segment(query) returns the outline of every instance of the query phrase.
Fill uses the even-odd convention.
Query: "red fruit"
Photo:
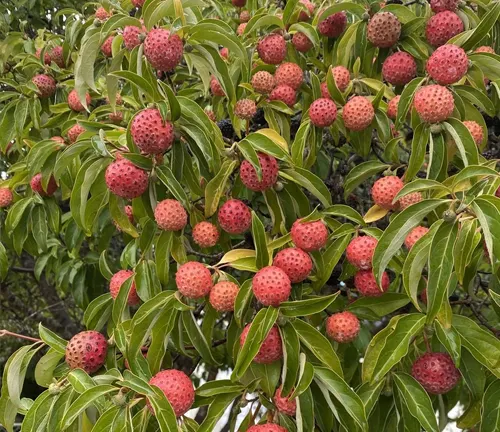
[[[258,152],[258,157],[261,168],[262,180],[259,181],[255,168],[246,159],[241,163],[240,170],[240,177],[244,185],[249,189],[253,191],[263,191],[272,187],[277,182],[279,168],[276,159],[272,156]]]
[[[221,281],[213,286],[210,292],[209,301],[214,309],[220,312],[228,312],[234,310],[235,301],[239,291],[239,287],[236,283],[229,281]]]
[[[352,239],[348,246],[346,250],[346,257],[349,262],[350,263],[359,269],[366,270],[370,269],[372,266],[372,260],[375,249],[379,241],[373,237],[369,236],[359,236]]]
[[[276,325],[271,328],[268,334],[265,338],[257,354],[253,360],[255,363],[262,364],[269,364],[273,362],[282,358],[283,354],[281,337],[277,326]],[[244,329],[240,337],[240,346],[244,346],[243,345],[245,341],[251,325],[249,323]]]
[[[241,23],[246,23],[250,20],[251,16],[249,11],[245,10],[244,10],[240,12],[239,19]]]
[[[346,128],[352,131],[361,131],[367,128],[373,121],[375,114],[373,106],[370,100],[363,96],[355,96],[347,102],[343,109],[343,120]]]
[[[202,248],[207,248],[212,247],[216,245],[220,235],[217,227],[213,224],[207,221],[203,221],[195,225],[192,231],[192,235],[194,242]]]
[[[66,348],[66,362],[70,369],[82,369],[89,374],[96,372],[98,370],[104,365],[107,352],[107,340],[102,334],[96,331],[83,331],[72,337]]]
[[[95,14],[95,18],[101,21],[105,21],[112,16],[112,13],[107,11],[102,7],[100,7],[96,9]]]
[[[42,184],[42,176],[40,172],[31,179],[30,184],[32,190],[37,193],[41,196],[45,197],[49,197],[53,195],[57,189],[57,184],[54,177],[52,175],[47,185],[47,190],[44,190]]]
[[[478,53],[488,53],[495,54],[495,49],[490,46],[483,46],[479,47],[473,52]]]
[[[44,57],[44,62],[46,65],[50,65],[51,61],[51,57],[49,53],[47,52],[45,52]],[[35,55],[39,60],[40,58],[42,49],[40,48],[36,50]]]
[[[123,31],[123,39],[125,47],[129,50],[131,50],[142,43],[139,37],[140,33],[146,33],[146,29],[143,25],[142,29],[135,26],[126,26]]]
[[[245,22],[243,23],[242,23],[237,27],[237,31],[236,32],[238,36],[244,35],[243,34],[247,25],[247,23]]]
[[[144,5],[145,1],[146,0],[131,0],[133,6],[138,7],[142,7]]]
[[[357,290],[364,296],[369,297],[379,297],[388,290],[390,283],[389,277],[386,272],[383,272],[382,279],[382,292],[376,282],[376,281],[371,269],[369,270],[359,270],[356,274],[354,278],[354,285]]]
[[[234,110],[234,114],[238,117],[245,120],[249,120],[253,118],[257,111],[257,107],[255,101],[248,99],[240,99],[236,104]]]
[[[101,51],[104,55],[106,57],[112,57],[112,46],[114,38],[114,36],[109,36],[102,45],[101,47]]]
[[[126,205],[125,207],[124,205],[124,210],[127,217],[131,224],[135,223],[134,222],[134,219],[132,206],[128,205]],[[113,224],[114,224],[118,231],[121,231],[121,227],[113,220]]]
[[[68,138],[70,142],[71,143],[72,143],[76,142],[79,136],[87,130],[82,126],[78,124],[74,124],[67,132]]]
[[[295,416],[296,412],[296,399],[290,399],[286,397],[282,396],[281,391],[282,393],[282,385],[276,391],[273,400],[276,407],[279,411],[287,415],[291,416]]]
[[[194,401],[195,395],[193,385],[189,377],[184,372],[173,369],[165,370],[159,372],[150,379],[149,384],[156,386],[162,391],[175,413],[176,417],[184,415],[191,407]]]
[[[483,139],[483,128],[477,122],[473,121],[464,121],[463,123],[467,128],[471,134],[475,142],[478,146],[482,143]]]
[[[405,85],[417,76],[417,65],[413,57],[409,54],[405,52],[396,52],[388,57],[383,64],[382,73],[385,80],[389,83],[395,86]]]
[[[216,116],[215,114],[212,110],[206,109],[204,111],[208,117],[211,121],[216,122]]]
[[[283,102],[290,107],[294,106],[296,102],[296,91],[292,88],[287,85],[279,85],[273,89],[269,96],[269,100],[273,101],[275,100]]]
[[[51,76],[44,74],[40,74],[33,77],[32,81],[36,86],[38,90],[38,94],[40,98],[48,98],[54,95],[56,91],[56,82]]]
[[[134,275],[133,271],[129,270],[120,270],[112,276],[109,287],[110,293],[113,299],[116,299],[122,286],[125,281]],[[136,305],[141,301],[137,294],[135,282],[132,282],[128,297],[128,305]]]
[[[244,7],[246,4],[246,0],[232,0],[232,2],[233,6],[238,7]]]
[[[212,76],[210,83],[210,89],[213,95],[216,96],[224,97],[225,95],[225,93],[217,78],[214,76]]]
[[[251,213],[249,209],[242,201],[235,199],[230,199],[221,206],[218,212],[218,220],[220,225],[223,230],[230,234],[241,234],[247,231],[251,225]]]
[[[313,264],[309,254],[298,248],[291,247],[282,250],[278,252],[273,261],[273,266],[277,267],[284,271],[292,283],[298,283],[304,281],[309,275],[312,270]]]
[[[348,69],[343,66],[337,66],[333,68],[332,67],[332,72],[334,80],[338,89],[342,92],[344,92],[347,88],[350,82],[350,73]]]
[[[276,85],[275,78],[269,72],[265,71],[258,71],[252,76],[251,84],[254,89],[257,93],[265,94],[269,94],[273,90]]]
[[[335,103],[331,99],[327,98],[321,98],[316,100],[310,105],[309,112],[311,123],[315,126],[323,128],[331,126],[334,122],[337,116],[337,109]]]
[[[430,0],[430,4],[431,8],[434,13],[437,13],[445,11],[452,11],[452,12],[456,11],[456,10],[458,6],[459,0]]]
[[[378,12],[370,20],[367,27],[367,39],[375,46],[381,48],[389,48],[396,44],[399,39],[401,32],[401,24],[398,18],[393,14],[389,12]]]
[[[296,63],[286,62],[277,67],[275,74],[275,78],[277,85],[286,85],[296,90],[300,87],[303,81],[303,70]]]
[[[374,203],[380,207],[389,210],[393,210],[397,208],[397,203],[393,204],[393,199],[402,188],[404,184],[400,178],[396,176],[387,176],[381,178],[374,183],[371,193]]]
[[[219,52],[222,58],[223,57],[224,59],[228,59],[229,57],[229,52],[228,48],[224,47],[225,48],[221,48]]]
[[[134,118],[131,127],[131,134],[135,144],[143,153],[150,154],[158,154],[163,153],[171,147],[174,139],[174,129],[172,123],[167,120],[164,121],[158,109],[154,108],[149,108],[138,113]]]
[[[180,293],[186,297],[192,299],[198,299],[206,296],[211,290],[213,285],[210,271],[201,262],[191,261],[180,266],[175,276],[176,284]]]
[[[452,84],[458,81],[467,73],[468,67],[468,59],[467,55],[463,49],[455,45],[449,44],[437,48],[427,61],[426,69],[432,79],[441,85],[445,85]]]
[[[357,338],[360,328],[360,324],[358,318],[353,313],[346,311],[338,313],[328,317],[326,321],[326,332],[328,337],[339,343],[349,343],[353,341]]]
[[[404,243],[407,248],[411,249],[416,242],[426,234],[429,232],[429,229],[425,227],[421,226],[416,226],[418,227],[413,228],[410,232],[405,239]]]
[[[54,136],[50,138],[51,140],[56,142],[60,144],[65,144],[65,141],[63,137],[59,136]]]
[[[445,120],[449,118],[453,112],[454,108],[454,101],[453,94],[445,87],[438,85],[429,85],[421,88],[416,92],[414,99],[414,106],[422,121],[429,123],[437,123]]]
[[[320,85],[321,95],[322,98],[329,99],[331,100],[331,97],[328,90],[328,86],[326,82],[322,82]]]
[[[290,233],[291,233],[291,238],[295,246],[307,252],[310,252],[318,250],[325,246],[328,239],[328,231],[323,221],[319,220],[310,222],[303,222],[299,219],[293,223]]]
[[[303,9],[302,7],[298,17],[298,21],[307,21],[314,14],[315,6],[310,0],[299,0],[299,4],[300,3],[305,6],[306,10]]]
[[[331,38],[335,38],[341,35],[344,31],[346,27],[347,23],[347,17],[346,13],[342,11],[329,16],[318,24],[318,30],[321,35]]]
[[[446,393],[455,387],[461,377],[459,370],[455,366],[452,359],[448,353],[426,353],[415,361],[412,367],[412,375],[424,388],[428,393],[435,394],[441,394]]]
[[[311,40],[307,37],[305,33],[299,32],[298,32],[293,35],[292,39],[292,43],[298,52],[304,52],[302,53],[309,51],[313,46],[313,44]]]
[[[399,208],[401,211],[407,208],[412,205],[422,201],[422,194],[419,192],[413,192],[415,193],[411,193],[404,196],[398,200],[399,206]]]
[[[458,15],[450,11],[444,11],[439,13],[438,13],[430,18],[427,23],[425,32],[427,40],[432,46],[437,47],[442,45],[455,36],[464,31],[464,26],[462,21]]]
[[[6,187],[0,187],[0,208],[4,208],[9,206],[11,204],[13,199],[13,195],[10,189]]]
[[[387,106],[387,114],[390,119],[395,120],[397,116],[397,113],[399,101],[401,96],[397,95],[392,99],[389,102]]]
[[[61,46],[56,46],[51,50],[50,55],[51,60],[55,63],[58,67],[63,68],[65,67],[65,61],[63,51],[63,47]]]
[[[159,202],[154,211],[154,216],[159,228],[168,231],[181,231],[187,224],[188,216],[186,211],[179,201],[172,199],[166,199],[160,202]]]
[[[132,199],[138,197],[144,193],[148,187],[148,173],[134,165],[133,163],[126,159],[122,158],[118,158],[106,168],[105,178],[106,184],[111,192],[123,198]]]
[[[85,108],[81,102],[80,102],[76,89],[74,89],[69,93],[68,98],[68,104],[70,108],[71,109],[78,112],[82,112],[85,111]],[[87,106],[91,103],[91,98],[89,94],[90,93],[86,93],[85,98]]]
[[[115,124],[120,124],[123,119],[123,113],[119,111],[117,111],[109,114],[108,117],[111,122]]]
[[[267,266],[258,271],[252,280],[252,290],[257,300],[264,305],[277,307],[289,298],[291,291],[291,283],[290,279],[287,275],[281,268],[273,266]]]
[[[283,427],[276,424],[270,423],[265,423],[267,424],[255,425],[250,427],[247,431],[248,432],[288,432],[288,430]]]
[[[286,44],[285,40],[282,35],[276,34],[272,34],[267,36],[260,40],[257,47],[257,51],[259,56],[264,63],[271,64],[279,64],[285,59],[286,55]]]
[[[179,64],[183,56],[183,44],[181,39],[177,34],[173,34],[167,30],[159,28],[160,29],[152,29],[147,36],[144,43],[144,53],[147,59],[155,69],[162,71],[171,71]]]

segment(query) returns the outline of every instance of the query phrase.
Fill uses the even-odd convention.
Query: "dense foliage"
[[[4,369],[0,401],[0,422],[10,432],[19,414],[23,431],[231,431],[270,432],[444,430],[451,409],[459,406],[458,428],[486,432],[500,430],[500,221],[500,177],[496,171],[500,148],[500,2],[440,0],[378,3],[366,0],[333,2],[238,0],[117,0],[72,7],[71,2],[2,2],[0,61],[1,234],[0,268],[3,322],[8,327],[25,306],[29,320],[42,323],[30,332],[11,326],[0,335],[32,341],[12,354]],[[34,364],[34,380],[46,390],[33,400],[23,394],[24,377]],[[44,306],[30,313],[30,301]],[[198,407],[196,419],[183,414]]]

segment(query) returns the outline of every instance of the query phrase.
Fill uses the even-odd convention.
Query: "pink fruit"
[[[331,38],[335,38],[341,35],[344,31],[347,25],[347,14],[343,11],[334,14],[321,21],[318,25],[318,32],[322,35]]]
[[[229,58],[229,51],[227,47],[222,47],[219,52],[222,58],[227,59]]]
[[[349,343],[353,341],[357,338],[360,328],[360,324],[358,318],[353,313],[346,311],[338,313],[328,317],[326,321],[326,332],[328,337],[339,343]]]
[[[112,16],[112,13],[107,11],[107,10],[102,7],[100,7],[96,9],[95,14],[95,18],[101,21],[105,21]]]
[[[207,248],[212,247],[216,245],[220,235],[218,230],[216,226],[211,223],[206,221],[202,221],[194,226],[192,233],[193,240],[197,244],[202,248]]]
[[[105,57],[112,57],[112,46],[114,38],[114,36],[109,36],[104,42],[101,47],[101,51]]]
[[[323,128],[331,126],[334,122],[336,118],[337,114],[337,109],[335,103],[330,99],[325,98],[321,98],[316,100],[310,105],[309,112],[311,123],[315,126]]]
[[[273,261],[273,266],[277,267],[284,271],[292,283],[298,283],[304,281],[309,275],[312,270],[313,264],[309,254],[298,248],[291,247],[282,250],[277,253]]]
[[[234,310],[235,301],[239,291],[239,287],[236,283],[229,281],[221,281],[213,286],[210,292],[209,301],[214,309],[220,312],[228,312]]]
[[[341,92],[344,92],[347,88],[350,82],[350,73],[348,69],[343,66],[335,66],[332,70],[333,77],[337,87]]]
[[[44,74],[35,75],[32,79],[32,81],[36,86],[38,90],[38,94],[40,98],[47,98],[51,97],[55,94],[56,90],[56,81],[51,76]]]
[[[255,425],[250,427],[247,431],[248,432],[288,432],[288,430],[283,427],[276,424],[271,423],[267,423],[265,424]]]
[[[399,39],[401,32],[401,24],[398,18],[393,14],[389,12],[377,12],[370,20],[367,27],[367,39],[375,46],[381,48],[389,48],[396,44]]]
[[[255,363],[262,364],[269,364],[282,358],[283,356],[282,342],[280,334],[277,326],[276,325],[271,328],[268,334],[265,338],[257,354],[253,360]],[[244,344],[248,333],[250,329],[250,323],[244,329],[240,337],[240,347]]]
[[[300,12],[298,17],[298,21],[308,21],[310,17],[314,14],[315,6],[310,0],[299,0],[299,4],[300,3],[305,6],[305,11],[303,7]]]
[[[134,118],[131,125],[131,134],[135,144],[143,153],[150,154],[158,154],[163,153],[171,147],[174,140],[174,129],[172,123],[167,120],[163,120],[159,110],[155,108],[149,108],[139,112]]]
[[[293,35],[292,39],[292,43],[296,49],[297,51],[302,52],[304,53],[308,51],[313,47],[313,43],[311,41],[306,35],[306,34],[301,32],[297,32]]]
[[[455,36],[464,31],[464,25],[461,19],[456,13],[449,11],[444,11],[432,16],[427,23],[425,32],[427,40],[432,46],[437,47],[442,45]]]
[[[131,0],[133,6],[138,7],[142,7],[144,5],[145,1],[146,0]]]
[[[133,210],[132,206],[128,205],[127,204],[124,208],[125,213],[130,223],[133,224],[134,222]],[[113,224],[114,224],[118,231],[121,231],[121,227],[113,220]]]
[[[44,64],[49,65],[50,65],[51,61],[51,57],[49,53],[46,51],[44,54]],[[40,48],[36,50],[35,55],[39,60],[40,58],[42,49]]]
[[[435,394],[441,394],[446,393],[455,387],[461,377],[459,370],[455,366],[449,354],[445,353],[426,353],[415,361],[412,367],[412,375],[424,388],[428,393]]]
[[[83,369],[86,373],[90,374],[95,372],[103,366],[105,362],[107,351],[107,340],[101,333],[94,331],[83,331],[72,337],[66,348],[66,362],[70,369]]]
[[[390,283],[389,277],[386,272],[383,272],[382,279],[382,289],[381,291],[376,281],[371,269],[369,270],[359,270],[356,274],[354,278],[354,285],[357,290],[364,296],[369,297],[379,297],[388,290]]]
[[[323,221],[319,220],[310,222],[303,222],[299,219],[293,223],[290,233],[291,233],[291,238],[295,246],[307,252],[310,252],[318,250],[325,246],[328,239],[328,231]]]
[[[236,104],[234,110],[234,114],[238,117],[245,120],[249,120],[253,118],[257,111],[257,107],[255,101],[248,99],[240,99]]]
[[[399,209],[402,211],[410,206],[414,204],[422,201],[422,194],[419,192],[415,192],[403,196],[403,197],[398,200],[399,205]]]
[[[363,96],[355,96],[347,102],[343,109],[342,116],[346,128],[352,131],[361,131],[369,127],[375,116],[375,112],[372,104],[370,100]]]
[[[176,416],[179,417],[185,414],[191,407],[194,401],[195,395],[193,385],[189,377],[184,372],[173,369],[165,370],[159,372],[150,379],[149,384],[157,387],[161,390],[172,407]]]
[[[155,219],[160,229],[168,231],[181,231],[187,224],[188,216],[186,211],[179,201],[172,199],[166,199],[160,202],[159,202],[154,211]]]
[[[378,243],[378,240],[373,237],[369,236],[358,236],[351,240],[346,250],[346,257],[349,262],[350,263],[359,269],[366,270],[370,269],[372,265],[373,254]]]
[[[13,196],[12,192],[9,188],[5,187],[0,187],[0,208],[5,208],[11,205],[11,204],[13,200]]]
[[[232,0],[232,2],[233,6],[238,7],[244,7],[246,4],[246,0]]]
[[[269,64],[278,64],[282,62],[285,58],[286,54],[286,44],[285,40],[282,35],[276,34],[270,34],[259,41],[257,48],[258,55],[263,62]]]
[[[125,281],[134,275],[133,271],[129,270],[120,270],[112,276],[109,287],[110,293],[113,299],[116,299],[122,286]],[[132,282],[128,297],[128,305],[136,305],[141,301],[137,294],[135,282]]]
[[[51,60],[55,63],[58,67],[63,68],[65,67],[65,61],[64,57],[63,48],[62,46],[56,46],[51,50],[50,55]]]
[[[210,291],[213,285],[211,274],[207,267],[200,262],[190,261],[180,266],[175,276],[176,284],[180,293],[186,297],[192,299],[198,299],[206,296]]]
[[[217,78],[214,76],[212,76],[210,83],[210,89],[213,95],[216,96],[224,97],[225,95],[225,93]]]
[[[401,95],[397,95],[397,96],[390,100],[387,106],[387,114],[390,119],[395,120],[397,116],[398,106]]]
[[[137,46],[141,44],[141,39],[140,41],[139,34],[148,32],[144,26],[141,29],[136,26],[126,26],[123,31],[123,39],[125,47],[129,50],[131,50]]]
[[[253,87],[255,92],[263,94],[269,94],[273,90],[276,85],[275,78],[269,72],[265,71],[257,71],[253,76],[251,82],[252,87]]]
[[[206,114],[211,121],[216,122],[216,116],[215,114],[212,110],[206,109],[204,110]]]
[[[240,12],[239,19],[241,23],[246,23],[250,20],[251,16],[250,12],[246,10],[244,10]]]
[[[68,138],[70,142],[71,143],[72,143],[76,142],[79,136],[86,131],[84,127],[78,124],[74,124],[67,132]]]
[[[483,128],[477,122],[473,121],[464,121],[463,123],[467,128],[471,134],[475,142],[478,146],[482,143],[483,139]]]
[[[63,137],[59,136],[52,136],[50,139],[53,141],[57,142],[59,144],[65,144],[65,141]]]
[[[382,73],[385,80],[389,83],[395,86],[404,86],[417,76],[417,65],[413,57],[409,54],[405,52],[396,52],[388,57],[383,64]]]
[[[410,232],[406,237],[404,242],[405,246],[409,249],[411,249],[416,242],[426,234],[429,232],[429,229],[425,227],[421,226],[416,226],[418,227],[413,228]]]
[[[81,102],[80,102],[76,89],[74,89],[69,93],[68,98],[68,104],[70,108],[71,109],[78,112],[82,112],[85,111],[85,108]],[[86,92],[85,98],[87,106],[91,103],[91,99],[90,95]]]
[[[177,34],[173,34],[169,31],[161,28],[153,29],[148,33],[144,43],[144,54],[152,66],[156,69],[162,71],[171,71],[181,62],[183,55],[183,44],[181,39]]]
[[[478,53],[486,53],[495,54],[495,49],[490,46],[483,46],[479,47],[473,52]]]
[[[287,105],[291,107],[296,104],[296,91],[292,88],[287,85],[277,85],[272,91],[269,96],[269,100],[273,101],[275,100],[284,102]]]
[[[251,213],[249,209],[242,201],[234,199],[230,199],[221,206],[218,212],[218,220],[220,225],[223,230],[230,234],[241,234],[247,231],[251,225]]]
[[[387,210],[393,210],[397,208],[397,203],[393,204],[393,199],[402,188],[404,184],[400,178],[396,176],[387,176],[381,178],[375,182],[372,188],[371,194],[374,202],[378,206]]]
[[[249,189],[253,191],[263,191],[273,187],[277,180],[279,168],[276,159],[272,156],[262,153],[257,153],[261,169],[262,178],[260,181],[254,167],[246,159],[241,163],[240,170],[240,177],[243,184]]]
[[[130,161],[121,157],[117,157],[106,169],[105,177],[106,185],[111,192],[123,198],[132,199],[138,197],[144,193],[148,187],[148,173],[145,171],[137,167]]]
[[[467,73],[469,62],[467,55],[463,49],[455,45],[447,44],[437,48],[427,61],[426,69],[430,76],[437,84],[444,85],[452,84],[458,81]]]
[[[52,175],[47,185],[47,189],[44,191],[42,184],[42,176],[40,172],[31,179],[30,184],[32,190],[38,194],[43,197],[49,197],[53,195],[57,189],[57,184],[54,177]]]
[[[244,22],[240,24],[239,25],[236,32],[238,36],[244,35],[243,34],[247,25],[247,22]]]
[[[296,90],[300,87],[303,81],[303,70],[297,64],[289,62],[285,62],[278,66],[275,73],[275,78],[277,85],[286,85]]]
[[[276,391],[273,400],[276,407],[279,411],[287,415],[291,416],[295,416],[296,412],[296,399],[290,399],[282,395],[282,385]]]
[[[257,300],[265,306],[272,306],[277,307],[289,298],[291,291],[291,282],[288,276],[281,268],[273,266],[267,266],[258,271],[252,280],[252,290]]]
[[[431,8],[434,13],[437,13],[445,11],[452,11],[452,12],[456,11],[458,6],[459,0],[430,0],[430,4]]]
[[[416,93],[414,99],[414,106],[422,121],[429,123],[438,123],[449,118],[453,112],[454,108],[454,101],[453,94],[445,87],[438,85],[430,85],[420,88]]]

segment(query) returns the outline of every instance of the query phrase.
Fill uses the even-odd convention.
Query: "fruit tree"
[[[0,335],[25,341],[4,366],[0,402],[0,423],[10,432],[21,421],[23,431],[300,432],[443,431],[452,419],[459,430],[500,431],[500,177],[497,171],[500,140],[500,0],[313,1],[215,0],[104,0],[75,6],[55,1],[38,21],[14,19],[1,27],[0,72],[1,223],[0,272],[2,291],[14,287],[21,268],[43,287],[54,288],[35,337],[6,328]],[[51,328],[52,298],[72,301],[80,313],[60,315],[65,325]],[[43,389],[37,398],[27,397],[22,387],[30,374]],[[9,297],[1,306],[6,312],[20,307]],[[6,15],[17,17],[16,1]]]

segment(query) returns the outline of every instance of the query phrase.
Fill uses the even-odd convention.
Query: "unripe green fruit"
[[[456,220],[457,215],[453,210],[449,209],[445,211],[444,211],[442,215],[442,219],[447,222],[452,222]]]

